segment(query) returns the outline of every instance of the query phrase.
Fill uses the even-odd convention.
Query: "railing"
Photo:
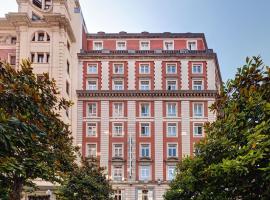
[[[135,54],[140,55],[149,55],[168,54],[166,55],[190,54],[194,55],[201,54],[210,54],[214,53],[213,49],[201,50],[190,50],[186,49],[178,50],[163,50],[159,49],[155,50],[112,50],[105,49],[101,50],[89,50],[87,51],[81,50],[80,54],[83,55],[83,54],[88,55],[95,54],[107,55],[105,54],[116,55],[131,55]]]

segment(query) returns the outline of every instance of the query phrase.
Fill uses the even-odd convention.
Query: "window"
[[[116,181],[122,181],[122,174],[123,168],[122,170],[122,165],[116,165],[118,166],[113,166],[113,180]]]
[[[69,96],[70,92],[70,85],[67,81],[66,83],[66,92]]]
[[[87,85],[88,83],[88,85],[87,89],[90,90],[97,90],[97,81],[95,80],[88,80]]]
[[[176,137],[177,135],[177,124],[175,123],[168,123],[167,126],[167,136],[170,137]]]
[[[148,41],[141,41],[140,44],[140,49],[143,50],[150,50],[150,46]]]
[[[199,123],[195,123],[193,129],[194,136],[201,136],[199,137],[203,136],[203,124]]]
[[[173,42],[171,41],[165,41],[164,44],[164,50],[174,50]]]
[[[193,90],[203,90],[203,81],[199,80],[193,80]]]
[[[37,54],[37,62],[40,63],[44,63],[44,54]]]
[[[175,172],[176,166],[168,166],[167,169],[167,180],[171,181],[172,180],[173,180],[175,176]]]
[[[41,20],[41,16],[40,18],[37,14],[33,13],[32,14],[32,21],[37,21]]]
[[[177,157],[177,144],[168,144],[168,157]]]
[[[88,106],[88,116],[97,116],[97,104],[95,103],[89,103]]]
[[[87,66],[87,74],[97,74],[98,73],[97,69],[97,65],[96,65],[91,64]]]
[[[126,50],[126,42],[124,41],[121,41],[117,42],[117,50]]]
[[[146,80],[141,80],[140,83],[140,90],[150,90],[150,81]]]
[[[149,74],[150,72],[150,68],[149,64],[141,64],[140,67],[139,73],[142,74]]]
[[[197,45],[195,41],[191,41],[189,42],[188,43],[188,49],[191,50],[197,50]]]
[[[168,80],[167,83],[167,90],[177,90],[177,81],[173,80]]]
[[[70,65],[68,60],[67,63],[67,74],[70,74]]]
[[[146,117],[150,115],[150,111],[149,107],[150,107],[149,103],[142,103],[141,106],[141,115],[142,117]]]
[[[34,63],[35,61],[35,53],[31,53],[31,62]]]
[[[46,62],[47,63],[49,63],[50,55],[51,54],[45,54],[47,55],[46,59],[47,57]]]
[[[124,88],[123,81],[121,80],[115,80],[114,83],[114,90],[123,90]]]
[[[193,108],[195,118],[196,117],[202,117],[203,115],[203,104],[201,103],[194,103]]]
[[[38,41],[44,41],[45,35],[45,33],[43,32],[39,33],[38,34]]]
[[[149,137],[150,135],[150,124],[148,123],[141,123],[141,130],[140,128],[141,132],[140,135],[143,137]]]
[[[150,157],[150,144],[141,144],[141,157]]]
[[[114,103],[113,106],[113,115],[116,116],[123,116],[123,103]]]
[[[166,69],[166,73],[169,74],[176,74],[176,65],[170,64],[168,65],[167,65]]]
[[[113,147],[113,156],[116,157],[123,157],[123,145],[121,144],[114,144]]]
[[[90,136],[94,137],[97,136],[97,127],[96,123],[88,123],[87,126],[87,136],[92,137]]]
[[[192,73],[195,74],[202,74],[202,65],[200,64],[195,64],[193,65],[192,66]]]
[[[115,190],[114,193],[114,198],[112,199],[117,200],[123,200],[122,195],[122,191],[120,190]]]
[[[96,157],[97,155],[97,145],[95,144],[87,144],[87,156],[90,157]]]
[[[114,74],[124,74],[124,66],[121,64],[115,64],[114,67],[114,72],[113,70]]]
[[[68,40],[67,43],[67,48],[70,52],[70,44]]]
[[[94,50],[102,50],[103,48],[103,43],[101,42],[94,42]]]
[[[176,110],[177,110],[176,106],[177,108],[176,103],[168,103],[167,106],[167,116],[172,117],[176,116],[176,112],[177,114]]]
[[[149,180],[150,178],[150,166],[141,166],[140,169],[140,180]]]
[[[16,44],[17,38],[15,37],[11,37],[11,44]]]
[[[116,136],[123,136],[123,124],[121,123],[114,123],[113,128],[113,135]]]
[[[9,63],[11,64],[9,65],[15,65],[16,63],[16,56],[14,55],[10,55],[9,59],[10,59]]]

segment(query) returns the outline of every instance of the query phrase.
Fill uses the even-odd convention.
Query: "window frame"
[[[123,117],[124,115],[124,103],[122,102],[113,102],[113,109],[112,107],[113,111],[113,117]],[[121,105],[121,109],[120,109],[118,108],[120,107],[116,108],[116,105]],[[121,113],[119,112],[117,111],[121,111]]]
[[[139,82],[139,90],[143,91],[147,91],[151,90],[151,81],[147,79],[140,79]],[[142,82],[148,82],[148,86],[145,85],[147,84],[142,84]]]
[[[125,69],[124,68],[124,64],[120,63],[114,63],[113,66],[113,74],[124,74]],[[116,70],[116,66],[117,67],[121,66],[122,68],[122,72],[118,73],[120,72],[116,72],[115,68]]]
[[[113,165],[112,168],[112,177],[113,181],[117,181],[118,182],[123,181],[123,177],[124,179],[123,174],[124,176],[123,169],[123,165]],[[117,168],[118,172],[121,172],[121,177],[119,176],[116,177],[120,179],[115,179],[115,175],[116,173],[115,172],[117,166],[118,170]]]
[[[149,181],[151,178],[151,166],[149,165],[141,165],[140,168],[139,177],[140,181]],[[146,177],[144,177],[142,172],[147,170],[143,170],[143,169],[147,169],[148,173],[147,172],[148,176]]]
[[[97,143],[86,143],[86,149],[87,149],[86,153],[86,157],[91,157],[89,156],[93,157],[97,157],[98,153],[97,150]],[[89,152],[90,149],[89,148],[90,144],[91,145],[95,146],[95,155],[90,155]]]
[[[203,125],[204,127],[203,123],[198,122],[194,122],[193,125],[193,137],[204,137],[204,130]],[[202,131],[201,129],[202,133],[201,134],[197,134],[195,130],[196,130],[196,126],[197,128],[200,127],[201,127]]]
[[[151,107],[150,103],[144,102],[142,103],[140,103],[140,117],[150,117],[151,115],[151,109],[150,105]],[[145,106],[143,105],[148,105],[148,114],[146,115],[142,113],[142,106]]]
[[[193,117],[200,118],[204,117],[204,103],[198,102],[194,102],[193,105]],[[202,114],[200,115],[196,115],[195,109],[195,105],[201,105],[202,107],[202,108],[201,111],[202,109]]]
[[[192,66],[192,74],[203,74],[203,64],[201,63],[193,63]],[[196,72],[198,71],[194,70],[194,67],[198,67],[199,65],[201,69],[201,72]]]
[[[121,41],[116,41],[116,50],[127,50],[127,41],[119,40]],[[120,49],[118,45],[120,43],[124,43],[125,44],[123,49],[122,46]]]
[[[196,40],[188,40],[187,43],[187,49],[190,50],[198,50],[198,45]],[[195,49],[191,49],[189,44],[191,43],[195,43]]]
[[[151,63],[140,63],[139,66],[139,74],[150,74],[151,73],[150,64]],[[146,70],[146,67],[148,67],[148,71],[146,72],[145,68]]]
[[[122,79],[114,79],[113,82],[113,90],[117,91],[121,91],[124,90],[124,80]],[[120,82],[123,84],[114,84],[117,82],[121,83]]]
[[[98,90],[98,80],[96,79],[87,79],[87,90],[95,91]],[[89,82],[95,82],[95,86],[94,88],[92,83],[92,87],[90,83],[89,85]]]
[[[140,50],[150,50],[150,41],[148,40],[141,40],[140,43]],[[147,48],[143,48],[142,43],[148,43],[148,44]]]
[[[140,122],[140,137],[151,137],[151,123],[149,122]],[[142,129],[143,125],[147,125],[146,124],[148,125],[148,135],[146,135],[142,134]]]
[[[174,40],[164,40],[163,43],[163,50],[170,51],[170,50],[174,50],[175,49],[174,46]],[[172,49],[170,49],[166,48],[166,43],[172,43]]]
[[[167,143],[167,158],[177,158],[178,156],[178,144],[176,143]],[[168,146],[173,145],[176,147],[175,150],[176,155],[174,156],[170,156],[170,149],[173,149]]]
[[[177,64],[173,63],[167,63],[166,66],[166,74],[177,74]],[[175,72],[169,72],[169,69],[168,71],[169,67],[170,67],[174,66],[175,68]]]
[[[112,129],[113,135],[113,137],[123,137],[124,135],[124,123],[122,122],[113,122],[112,127],[113,131]],[[116,127],[122,127],[122,128],[117,130]],[[121,133],[117,131],[122,130]]]
[[[166,126],[167,124],[167,137],[175,137],[173,138],[178,137],[178,123],[176,122],[167,122]],[[174,127],[169,125],[171,124],[175,124],[175,135],[170,135],[169,132],[169,127]]]
[[[87,74],[98,74],[98,65],[97,64],[93,64],[91,63],[90,65],[90,62],[87,66]],[[92,67],[95,67],[96,69],[96,71],[94,71],[88,70]]]
[[[98,50],[103,50],[104,49],[103,46],[103,41],[95,40],[97,41],[93,41],[93,50],[100,51]],[[95,43],[101,43],[101,48],[99,49],[98,47],[97,49],[95,45],[97,44]]]
[[[124,147],[123,143],[114,143],[112,144],[113,150],[112,148],[113,153],[113,157],[122,158],[124,157]],[[117,148],[118,152],[119,155],[116,154],[116,150]],[[116,146],[121,146],[121,148],[117,147],[116,149]],[[122,153],[119,153],[120,152]]]
[[[167,102],[166,105],[166,117],[177,117],[178,113],[178,107],[177,102]],[[173,115],[169,114],[169,106],[171,105],[175,105],[175,115]]]
[[[151,158],[151,144],[149,143],[140,143],[140,158]],[[143,156],[143,149],[146,149],[144,150],[146,153],[147,149],[146,146],[148,146],[148,156]]]
[[[95,122],[89,122],[87,123],[87,127],[86,136],[89,137],[97,137],[97,128],[98,130],[97,123]],[[89,132],[89,128],[91,127],[95,127],[94,132],[95,130],[94,134],[92,133],[91,135]],[[93,133],[93,130],[92,131]]]
[[[176,170],[176,166],[174,165],[167,165],[167,178],[166,176],[167,180],[168,181],[172,181],[175,177]],[[173,177],[170,178],[170,173],[169,172],[171,171],[169,170],[173,168],[174,173]]]
[[[98,106],[97,102],[91,102],[87,103],[87,116],[90,117],[97,117],[98,115]],[[95,113],[91,113],[89,112],[90,110],[89,106],[91,105],[95,105],[95,108],[96,112]]]
[[[174,79],[167,79],[166,82],[166,89],[169,91],[174,91],[178,90],[178,80]],[[174,88],[173,90],[171,86],[169,90],[169,82],[175,82]]]
[[[204,90],[204,81],[201,79],[192,79],[192,90],[200,91]],[[201,82],[201,85],[195,84],[195,82]],[[200,89],[197,88],[201,87],[200,88]]]

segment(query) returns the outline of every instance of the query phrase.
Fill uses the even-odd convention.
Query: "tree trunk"
[[[14,182],[13,185],[12,190],[9,194],[9,200],[21,200],[21,195],[23,187],[23,181],[19,178],[14,178]]]

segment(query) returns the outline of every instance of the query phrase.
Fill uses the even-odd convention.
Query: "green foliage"
[[[72,104],[64,99],[60,99],[56,90],[56,86],[54,81],[50,80],[47,74],[39,81],[34,74],[29,61],[24,60],[20,66],[21,70],[15,70],[8,65],[0,63],[0,157],[0,188],[5,188],[5,191],[9,194],[9,198],[13,200],[18,199],[24,185],[33,185],[32,180],[39,178],[53,182],[61,182],[63,176],[73,168],[73,163],[75,159],[74,149],[72,145],[72,140],[68,125],[61,121],[59,113],[63,109],[70,106]]]
[[[270,199],[270,101],[270,71],[268,67],[264,66],[260,57],[253,57],[252,59],[247,58],[244,66],[238,70],[234,80],[230,80],[222,89],[211,109],[216,112],[218,116],[216,121],[211,124],[207,124],[205,128],[207,137],[196,146],[198,152],[194,158],[185,158],[178,166],[176,179],[171,183],[170,188],[165,195],[165,200],[186,199],[194,199],[198,200],[207,199],[211,200],[246,199]]]
[[[69,176],[64,184],[60,188],[58,194],[58,198],[61,200],[76,200],[80,199],[81,200],[109,200],[112,193],[112,189],[109,182],[104,174],[104,169],[98,166],[96,160],[93,158],[82,159],[81,166],[76,167],[73,172],[69,174]]]

